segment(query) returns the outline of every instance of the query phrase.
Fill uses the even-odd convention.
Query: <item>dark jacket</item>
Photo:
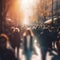
[[[3,60],[17,60],[13,52],[9,49],[1,49],[0,47],[0,59]]]
[[[49,43],[48,34],[49,33],[47,29],[44,29],[43,33],[39,35],[41,36],[39,38],[40,46],[43,47],[48,47]]]
[[[27,39],[25,35],[24,38],[24,51],[27,51],[28,47],[27,49]],[[30,49],[32,52],[33,48],[33,38],[34,37],[30,36]]]

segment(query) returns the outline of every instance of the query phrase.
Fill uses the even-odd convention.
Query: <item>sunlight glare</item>
[[[32,18],[35,12],[36,7],[36,3],[37,4],[39,0],[20,0],[21,4],[21,7],[20,7],[22,10],[24,17],[22,21],[23,23],[29,25],[29,23],[31,23],[33,19]],[[34,9],[34,13],[33,11]]]

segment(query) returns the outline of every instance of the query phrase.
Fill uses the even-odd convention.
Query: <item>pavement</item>
[[[32,55],[31,60],[42,60],[41,57],[41,53],[39,47],[37,45],[36,40],[34,43],[35,50],[36,48],[37,55],[33,54]],[[57,52],[53,51],[52,51],[53,55],[49,55],[49,51],[48,53],[47,51],[46,60],[60,60],[60,56],[58,56]],[[26,60],[25,55],[21,53],[23,53],[23,49],[20,49],[20,54],[19,52],[20,60]]]

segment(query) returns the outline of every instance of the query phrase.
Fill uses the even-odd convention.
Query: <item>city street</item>
[[[37,54],[38,55],[32,54],[31,60],[42,60],[41,57],[41,53],[39,48],[35,42],[35,46],[34,44]],[[47,52],[47,55],[46,60],[59,60],[59,57],[55,51],[52,51],[53,55],[49,55],[49,52]],[[23,49],[20,49],[20,54],[19,52],[20,58],[22,60],[26,60],[25,55],[21,54],[23,53]]]
[[[0,0],[0,60],[60,60],[60,0]]]

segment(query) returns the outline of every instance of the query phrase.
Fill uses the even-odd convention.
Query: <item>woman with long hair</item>
[[[32,34],[30,30],[26,30],[24,37],[24,51],[26,58],[26,60],[30,60],[31,58],[33,47],[33,38]]]

